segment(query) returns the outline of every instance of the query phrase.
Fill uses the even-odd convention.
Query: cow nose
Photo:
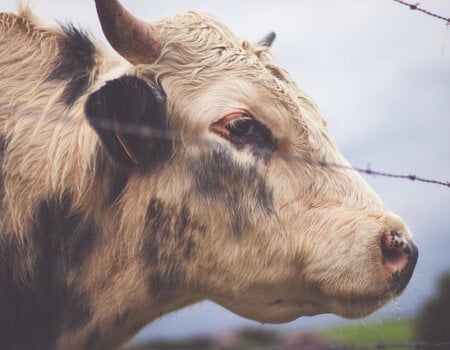
[[[399,232],[395,231],[388,231],[383,234],[381,242],[382,256],[382,263],[391,277],[390,283],[394,292],[398,293],[404,289],[412,276],[418,257],[418,250],[417,248],[410,238]]]

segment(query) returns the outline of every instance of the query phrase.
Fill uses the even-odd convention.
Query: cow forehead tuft
[[[197,91],[223,79],[226,71],[226,76],[241,78],[262,92],[260,98],[270,99],[270,103],[280,105],[281,109],[290,111],[284,120],[287,123],[293,123],[304,130],[312,129],[311,133],[325,129],[326,125],[315,104],[299,87],[286,71],[278,65],[268,48],[253,45],[247,41],[238,38],[219,20],[213,15],[207,13],[190,11],[184,14],[165,19],[157,22],[161,29],[162,40],[164,44],[158,62],[151,68],[157,71],[164,83],[164,77],[184,77],[176,80],[177,84],[170,84],[170,89],[177,90],[176,96],[188,96],[190,90]],[[182,103],[178,100],[172,103]]]

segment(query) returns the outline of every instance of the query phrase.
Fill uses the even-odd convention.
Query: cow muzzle
[[[332,227],[332,231],[340,233],[342,238],[333,250],[321,245],[322,251],[319,259],[314,258],[312,265],[307,267],[306,276],[312,276],[311,288],[315,288],[323,300],[327,310],[342,316],[352,318],[364,317],[373,312],[404,291],[413,274],[418,258],[418,249],[412,240],[409,230],[400,217],[389,213],[385,215],[354,216],[355,221],[336,222],[336,226]],[[349,228],[354,230],[347,236],[342,233]],[[358,222],[353,226],[347,224]],[[322,271],[320,267],[326,267]]]

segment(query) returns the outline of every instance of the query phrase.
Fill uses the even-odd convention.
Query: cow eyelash
[[[246,114],[238,118],[230,120],[230,121],[226,123],[225,127],[230,134],[237,137],[243,137],[251,134],[254,130],[255,121],[250,115]]]

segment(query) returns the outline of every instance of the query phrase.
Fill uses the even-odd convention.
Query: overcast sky
[[[365,167],[370,163],[371,169],[404,174],[413,174],[450,182],[450,30],[443,22],[407,8],[391,0],[307,0],[275,1],[257,0],[247,1],[168,0],[162,1],[122,0],[123,4],[136,15],[146,20],[167,16],[189,9],[201,9],[215,13],[241,38],[256,41],[273,29],[278,35],[272,49],[279,64],[291,73],[301,86],[318,104],[329,124],[329,128],[347,159],[355,166]],[[407,316],[411,312],[417,311],[434,290],[437,277],[444,271],[450,270],[450,188],[390,179],[367,177],[369,182],[392,210],[404,218],[413,231],[420,250],[419,262],[410,286],[399,300],[400,310],[392,303],[376,314],[375,318]],[[222,331],[242,325],[261,326],[236,316],[216,305],[207,302],[165,317],[145,330],[139,337],[180,336]],[[49,20],[71,20],[100,36],[100,28],[95,16],[93,0],[62,1],[58,0],[31,0],[32,6],[38,14]],[[301,329],[341,321],[337,316],[326,315],[300,319],[287,325],[288,329]],[[420,6],[450,18],[450,0],[420,0]],[[15,10],[15,0],[0,0],[0,10]]]

